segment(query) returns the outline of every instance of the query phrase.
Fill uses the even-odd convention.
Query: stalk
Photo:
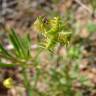
[[[26,68],[25,65],[22,69],[22,73],[24,85],[26,89],[27,96],[32,96],[32,90],[30,82],[28,79],[27,72],[26,73]]]

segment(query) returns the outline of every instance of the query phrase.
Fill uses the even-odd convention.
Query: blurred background
[[[82,73],[89,77],[94,86],[92,90],[91,91],[87,89],[84,96],[96,96],[96,31],[95,33],[96,25],[95,27],[96,21],[96,0],[0,0],[0,42],[4,42],[3,43],[5,47],[10,49],[10,45],[8,45],[7,34],[5,27],[12,28],[14,28],[18,34],[22,36],[22,34],[29,33],[31,37],[33,45],[36,47],[36,43],[38,38],[38,35],[32,27],[34,22],[38,16],[43,16],[47,18],[52,18],[56,16],[59,16],[63,18],[63,19],[61,20],[66,19],[75,30],[75,32],[74,32],[77,36],[77,38],[74,38],[74,42],[81,42],[83,39],[83,43],[81,47],[80,47],[82,50],[82,55],[83,59],[80,62],[80,67],[82,71]],[[19,74],[17,69],[11,68],[9,69],[5,68],[2,70],[1,68],[0,71],[1,71],[0,76],[0,96],[19,96],[16,92],[16,91],[18,88],[14,91],[15,90],[11,90],[11,92],[7,93],[8,89],[5,88],[2,84],[2,80],[7,77],[11,75],[12,76],[18,81],[19,76],[15,76]],[[41,56],[42,60],[44,61],[41,62],[49,63],[46,60],[43,60],[45,57],[47,57],[45,53]],[[65,49],[61,49],[60,53],[62,56],[63,52],[65,55]],[[89,33],[86,27],[87,25],[87,24],[91,25],[88,27],[92,34]],[[34,51],[33,49],[33,54],[35,54]],[[74,62],[73,58],[72,61],[73,62]],[[23,88],[20,90],[24,90]]]

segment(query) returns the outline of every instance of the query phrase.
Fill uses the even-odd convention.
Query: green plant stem
[[[38,65],[38,58],[39,56],[42,51],[43,50],[38,50],[38,51],[36,55],[34,61],[35,59],[34,63],[36,68]],[[39,78],[39,74],[38,73],[39,69],[37,67],[36,70],[35,79],[34,86],[32,87],[36,88],[38,79]]]
[[[66,78],[66,83],[67,85],[65,90],[66,96],[75,96],[73,95],[72,86],[72,80],[71,80],[69,72],[70,68],[69,69],[70,65],[68,64],[66,64],[65,67],[65,73],[66,77],[65,80]]]
[[[56,61],[56,65],[58,68],[60,61],[60,52],[62,47],[61,43],[58,48],[57,53],[58,57]]]
[[[22,70],[22,74],[24,82],[24,85],[26,89],[26,92],[28,96],[32,96],[32,91],[30,81],[29,82],[26,70],[26,66],[24,66]]]

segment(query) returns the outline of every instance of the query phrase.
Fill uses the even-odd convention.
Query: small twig
[[[79,0],[73,0],[85,9],[91,14],[94,12],[84,4]]]

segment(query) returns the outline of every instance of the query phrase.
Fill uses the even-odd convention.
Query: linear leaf
[[[3,44],[0,44],[0,48],[1,54],[2,52],[4,56],[7,57],[12,58],[11,54],[1,45]]]
[[[21,57],[24,57],[25,53],[24,55],[25,52],[23,51],[25,51],[22,43],[22,39],[17,35],[14,29],[11,29],[11,33],[9,35],[11,41],[15,49],[16,49],[20,56],[21,54]]]
[[[0,61],[0,68],[7,68],[5,67],[9,68],[16,67],[16,64],[9,64],[1,63]]]

